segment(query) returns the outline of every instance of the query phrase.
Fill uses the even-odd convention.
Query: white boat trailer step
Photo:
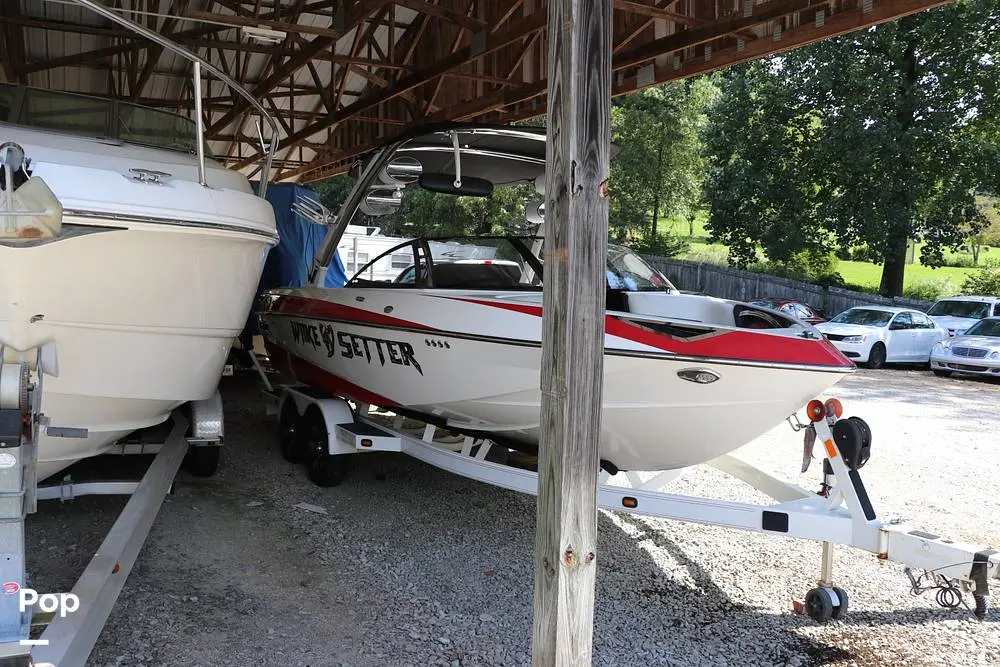
[[[598,488],[598,504],[602,509],[818,541],[824,544],[819,585],[806,594],[803,611],[817,621],[841,618],[847,612],[847,593],[833,584],[833,547],[838,544],[859,548],[881,559],[905,564],[912,594],[935,590],[938,603],[950,608],[963,604],[979,618],[985,616],[990,584],[1000,585],[1000,551],[977,545],[961,543],[902,524],[879,520],[858,472],[866,460],[872,433],[845,423],[858,418],[840,419],[842,408],[835,398],[823,403],[815,400],[807,407],[812,421],[792,426],[822,445],[824,471],[822,491],[818,493],[776,478],[729,454],[708,462],[712,466],[755,487],[777,502],[767,506],[666,493],[659,490],[682,470],[661,472],[644,481],[637,472],[601,473]],[[502,456],[510,451],[488,439],[469,436],[458,437],[429,423],[406,429],[404,416],[386,414],[359,403],[354,410],[347,401],[308,387],[294,386],[267,393],[277,400],[273,410],[280,415],[285,459],[308,464],[312,481],[325,486],[337,485],[344,478],[344,455],[375,451],[399,452],[463,477],[537,496],[538,478],[535,471],[487,459],[491,451]],[[975,606],[967,605],[964,595],[971,595]]]

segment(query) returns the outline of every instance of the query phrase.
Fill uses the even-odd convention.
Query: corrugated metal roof
[[[278,162],[283,177],[313,179],[343,171],[356,157],[412,123],[453,119],[504,123],[536,117],[546,110],[547,6],[533,0],[103,0],[135,20],[173,38],[227,72],[262,97],[280,119]],[[612,25],[613,63],[612,95],[616,95],[750,60],[941,4],[948,0],[840,0],[830,3],[790,2],[786,0],[679,0],[614,0]],[[0,82],[8,75],[22,83],[52,89],[122,97],[191,115],[190,63],[170,52],[161,53],[104,17],[69,0],[22,0],[0,3]],[[253,114],[217,80],[206,84],[203,97],[213,153],[227,158],[230,165],[247,170],[257,144]],[[249,35],[246,25],[285,29],[272,44]],[[159,54],[146,70],[148,53]],[[389,41],[407,46],[389,49]]]
[[[188,99],[193,67],[187,58],[166,50],[160,53],[140,91],[132,89],[134,74],[145,69],[150,49],[114,49],[125,43],[136,43],[133,34],[99,14],[65,0],[20,0],[26,67],[20,83],[39,88],[125,98],[135,96],[144,100],[175,101],[172,110],[191,117],[194,111],[179,101]],[[207,0],[188,0],[184,18],[177,20],[175,30],[187,32],[202,28],[215,28],[203,38],[218,43],[239,43],[267,47],[272,44],[255,42],[233,18],[238,14]],[[253,90],[255,83],[273,74],[271,54],[221,50],[178,38],[180,43]],[[272,94],[273,106],[279,113],[289,111],[317,113],[327,112],[321,95],[297,93],[298,88],[314,88],[316,84],[309,67],[299,67]],[[164,24],[177,16],[173,0],[158,0],[154,3],[122,0],[128,10],[119,12],[127,18],[165,34]],[[203,96],[208,125],[218,122],[230,108],[234,95],[222,81],[210,79],[205,82]],[[339,88],[343,64],[334,64],[328,59],[316,59],[310,64],[327,90]],[[254,114],[217,129],[219,136],[257,137]],[[371,84],[365,77],[349,70],[340,104],[348,105]],[[208,142],[215,155],[249,156],[254,151],[249,145],[237,146],[230,140]],[[294,22],[305,28],[329,28],[332,18],[328,9],[323,13],[302,13]],[[309,126],[308,117],[282,118],[279,138]],[[358,29],[352,29],[334,42],[334,54],[350,55]],[[285,38],[279,45],[297,49],[318,36],[305,31]],[[418,13],[396,6],[395,17],[397,25],[406,26]],[[307,144],[294,150],[295,161],[310,161],[317,152]],[[375,41],[384,52],[388,49],[389,30],[384,27],[375,30]],[[292,8],[297,0],[264,3],[264,16],[276,6]],[[328,129],[308,139],[312,142],[325,142]],[[250,4],[237,18],[253,17]],[[294,104],[288,90],[292,84],[296,89]],[[59,66],[43,68],[43,64],[59,60]],[[196,15],[211,10],[213,16],[208,19]],[[394,30],[396,39],[403,35],[403,29]],[[6,81],[5,73],[0,67],[0,81]],[[261,102],[271,112],[271,101]],[[287,152],[278,155],[279,160],[288,157]]]

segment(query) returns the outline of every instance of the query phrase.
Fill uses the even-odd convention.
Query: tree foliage
[[[978,230],[969,228],[967,244],[973,256],[973,264],[978,266],[981,252],[984,246],[1000,247],[1000,200],[996,197],[978,197],[977,202],[978,207],[987,223]]]
[[[490,197],[457,197],[412,187],[404,189],[400,208],[392,214],[372,217],[357,213],[353,224],[379,226],[384,235],[406,237],[444,235],[499,234],[510,231],[523,222],[526,200],[541,198],[530,184],[496,187]],[[313,187],[326,207],[336,214],[356,181],[346,174],[315,183]]]
[[[711,207],[708,229],[728,246],[735,264],[753,263],[758,241],[771,260],[784,260],[795,252],[867,245],[874,261],[884,263],[881,292],[892,297],[901,293],[907,240],[922,240],[921,262],[932,267],[942,265],[944,249],[957,249],[969,234],[977,234],[987,221],[975,201],[977,190],[994,189],[999,175],[997,65],[1000,61],[1000,8],[996,0],[958,0],[952,4],[808,46],[760,62],[734,67],[726,75],[721,98],[711,111],[705,138],[712,167],[706,190]]]
[[[660,234],[659,223],[662,219],[677,216],[694,216],[700,206],[702,188],[706,167],[700,134],[707,120],[704,112],[717,90],[710,77],[701,77],[681,82],[652,87],[615,99],[612,109],[612,141],[619,146],[619,152],[611,163],[610,228],[620,241],[634,233],[654,239]]]
[[[1000,262],[995,260],[991,260],[986,262],[984,266],[975,272],[967,276],[962,285],[961,293],[967,295],[1000,295]]]

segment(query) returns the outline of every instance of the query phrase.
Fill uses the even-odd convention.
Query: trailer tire
[[[329,451],[329,434],[323,413],[314,405],[310,405],[300,421],[300,447],[308,463],[308,475],[310,480],[317,485],[323,487],[337,486],[343,481],[344,475],[343,457],[331,455]]]
[[[309,479],[318,486],[323,487],[333,487],[341,484],[344,478],[345,474],[342,461],[342,456],[336,456],[325,453],[315,457],[310,464],[308,471]]]
[[[287,398],[282,406],[279,418],[279,449],[284,459],[293,464],[303,463],[307,461],[302,440],[301,427],[303,419],[299,417],[293,399]]]
[[[209,477],[215,474],[218,467],[220,456],[220,446],[195,446],[189,445],[188,450],[182,462],[182,468],[191,475],[198,477]]]

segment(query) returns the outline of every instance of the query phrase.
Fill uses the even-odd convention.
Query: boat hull
[[[19,356],[32,361],[42,348],[44,371],[41,409],[53,426],[87,428],[88,438],[39,436],[37,478],[44,479],[80,459],[102,453],[129,432],[165,421],[175,407],[188,401],[208,399],[215,391],[233,339],[244,328],[272,236],[254,233],[94,218],[83,220],[68,216],[64,220],[65,237],[28,247],[0,245],[0,343],[9,362]]]
[[[448,420],[452,426],[471,431],[487,431],[537,448],[540,416],[541,314],[501,310],[485,305],[480,313],[460,294],[468,324],[460,334],[445,327],[413,328],[400,323],[421,309],[420,296],[373,290],[344,290],[329,290],[324,300],[274,301],[260,314],[271,359],[301,382],[353,399]],[[844,376],[847,365],[772,364],[665,353],[609,333],[606,337],[600,458],[623,470],[667,470],[698,464],[730,451],[769,430]],[[421,322],[452,322],[449,303],[427,295]],[[704,384],[683,379],[679,371],[707,371],[718,379]],[[521,330],[517,339],[501,336],[506,326]],[[379,298],[392,299],[391,318]],[[364,303],[363,316],[355,305]]]

